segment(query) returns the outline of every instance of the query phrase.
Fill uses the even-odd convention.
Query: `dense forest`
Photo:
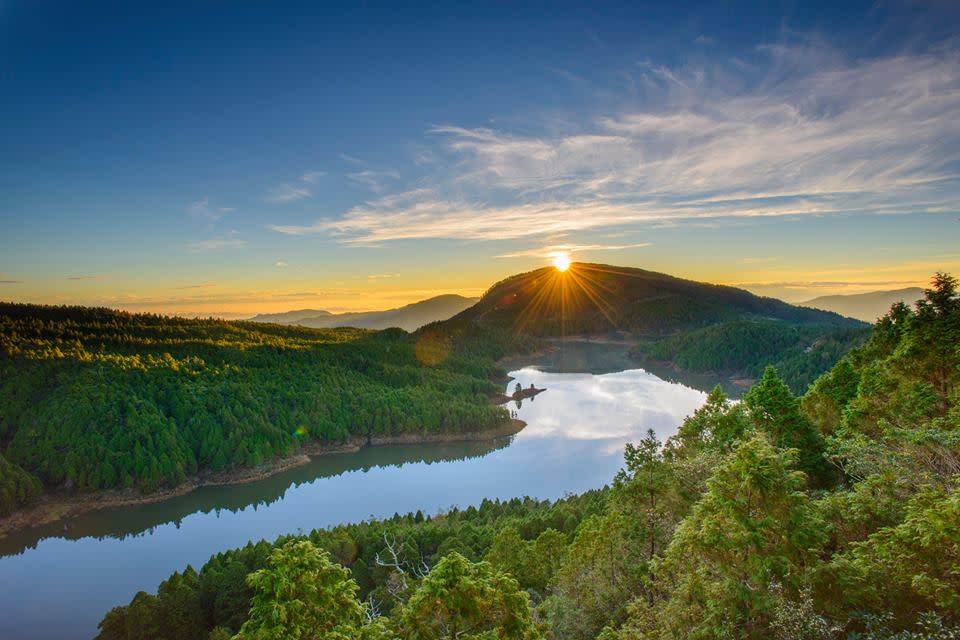
[[[801,393],[851,349],[862,344],[871,333],[868,327],[841,328],[826,326],[794,325],[768,320],[738,320],[663,338],[643,341],[631,349],[631,355],[641,361],[648,359],[667,362],[684,371],[734,374],[752,378],[759,377],[767,365],[773,365],[794,392]]]
[[[138,593],[128,606],[115,608],[101,622],[99,640],[340,638],[629,640],[742,638],[771,640],[948,640],[960,636],[960,305],[955,279],[940,274],[915,308],[897,304],[876,326],[867,343],[848,354],[798,398],[770,366],[740,402],[730,402],[718,387],[667,443],[650,436],[626,448],[624,468],[605,489],[547,504],[530,500],[492,503],[426,518],[420,513],[311,532],[216,555],[198,572],[189,568],[164,582],[156,595]]]
[[[488,395],[501,389],[491,380],[500,374],[493,362],[506,352],[529,347],[529,341],[510,333],[451,326],[411,335],[398,329],[375,332],[352,329],[322,330],[210,319],[193,320],[88,308],[0,304],[0,516],[36,498],[41,486],[79,491],[134,487],[146,492],[177,484],[193,474],[254,466],[292,452],[306,443],[336,443],[373,436],[479,431],[508,421],[508,411],[490,404]]]

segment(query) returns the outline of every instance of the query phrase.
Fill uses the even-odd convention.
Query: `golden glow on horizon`
[[[570,267],[571,261],[568,253],[564,252],[557,252],[552,258],[554,266],[558,271],[563,272],[567,271]]]

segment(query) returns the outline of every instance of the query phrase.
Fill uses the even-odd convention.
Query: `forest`
[[[488,397],[501,388],[493,382],[501,373],[493,363],[506,352],[531,348],[532,340],[509,333],[452,326],[442,332],[435,328],[412,335],[398,329],[375,332],[353,329],[314,329],[208,319],[194,320],[93,308],[0,304],[0,517],[35,500],[45,490],[80,492],[126,487],[148,492],[176,485],[191,475],[256,466],[293,452],[308,443],[333,444],[375,436],[482,431],[508,421],[508,410],[492,405]]]
[[[862,344],[870,334],[870,327],[799,326],[771,320],[736,320],[663,338],[642,341],[630,350],[631,356],[642,362],[647,359],[667,362],[684,371],[734,374],[750,378],[759,378],[767,365],[773,365],[784,380],[795,393],[803,393],[809,385],[853,348]]]
[[[798,397],[771,366],[739,402],[731,402],[718,387],[669,441],[659,443],[653,435],[626,447],[623,467],[606,488],[550,503],[519,499],[425,517],[420,513],[320,530],[215,555],[198,571],[189,567],[160,584],[157,594],[138,593],[128,605],[114,609],[101,621],[99,640],[311,639],[326,638],[633,640],[743,638],[762,640],[945,640],[960,637],[960,303],[955,278],[940,273],[915,307],[898,304],[876,324],[868,341],[849,353]]]

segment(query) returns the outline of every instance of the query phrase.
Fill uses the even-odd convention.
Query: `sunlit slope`
[[[477,304],[454,317],[456,321],[471,320],[482,325],[501,327],[543,336],[608,333],[622,330],[638,335],[666,335],[735,320],[754,319],[776,320],[791,324],[845,327],[862,326],[859,322],[831,312],[794,306],[776,299],[758,296],[742,289],[693,281],[641,269],[575,262],[564,272],[548,267],[510,277],[492,286]]]

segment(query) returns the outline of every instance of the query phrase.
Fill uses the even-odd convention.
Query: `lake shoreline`
[[[353,437],[342,443],[308,443],[289,455],[277,458],[258,467],[238,469],[224,472],[199,474],[186,480],[175,487],[149,494],[144,494],[135,489],[111,490],[73,496],[58,492],[44,494],[37,503],[25,509],[19,510],[0,520],[0,538],[19,531],[50,524],[97,510],[157,503],[184,495],[202,487],[234,485],[255,482],[307,464],[316,456],[344,453],[354,453],[365,447],[428,443],[481,441],[514,435],[522,430],[527,423],[514,418],[501,425],[487,430],[454,433],[406,434],[383,436]]]

